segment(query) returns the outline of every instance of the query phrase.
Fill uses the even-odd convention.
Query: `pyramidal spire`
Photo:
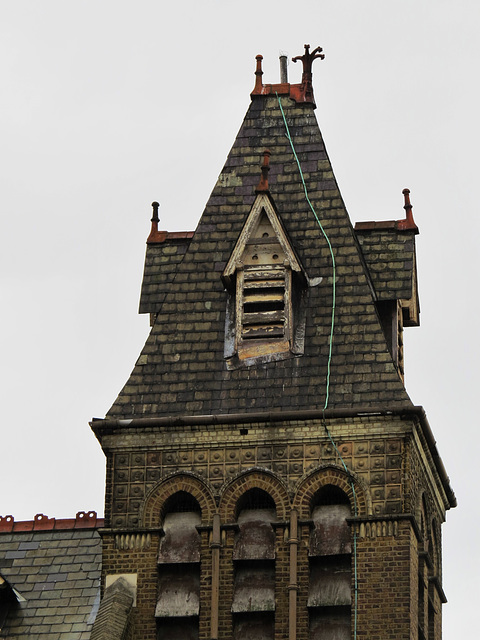
[[[305,55],[294,58],[304,65],[301,84],[267,85],[262,82],[261,56],[257,56],[256,83],[248,111],[194,234],[162,234],[163,242],[148,244],[141,310],[150,313],[154,326],[129,381],[108,415],[122,417],[183,414],[187,409],[199,414],[248,412],[286,407],[297,410],[323,408],[328,394],[328,407],[412,405],[403,385],[403,351],[384,330],[392,319],[380,317],[377,299],[383,295],[390,300],[414,300],[412,270],[403,275],[401,291],[377,292],[381,282],[368,267],[373,248],[367,256],[353,230],[312,108],[313,94],[310,89],[313,61],[324,58],[321,49],[305,47]],[[414,247],[408,230],[400,238],[399,251],[407,251],[410,264]],[[336,300],[331,296],[334,288],[330,243],[336,263]],[[178,382],[166,392],[160,381],[167,377]],[[268,371],[270,381],[268,394],[259,382]],[[259,181],[258,156],[264,156]],[[415,303],[410,314],[415,322]],[[292,142],[286,137],[288,125]]]

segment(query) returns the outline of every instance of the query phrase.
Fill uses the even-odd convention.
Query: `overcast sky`
[[[52,517],[73,517],[78,510],[103,510],[104,456],[87,423],[93,417],[103,417],[126,380],[148,334],[148,318],[136,315],[153,199],[160,202],[161,229],[193,231],[243,119],[254,83],[255,54],[264,54],[264,82],[279,82],[278,54],[302,55],[304,43],[323,46],[326,59],[313,65],[318,120],[352,221],[403,218],[402,188],[410,187],[414,216],[421,232],[417,242],[422,327],[406,330],[406,386],[414,403],[424,405],[459,503],[444,525],[444,588],[450,603],[444,608],[444,639],[478,637],[475,605],[480,557],[476,537],[479,525],[477,460],[471,457],[479,446],[477,401],[479,346],[478,254],[480,229],[478,199],[480,8],[479,0],[362,0],[270,1],[186,0],[176,3],[145,1],[4,0],[0,2],[0,132],[1,210],[0,296],[2,313],[0,384],[2,404],[1,515],[13,514],[18,521],[42,513]],[[300,82],[301,65],[289,64],[290,82]]]

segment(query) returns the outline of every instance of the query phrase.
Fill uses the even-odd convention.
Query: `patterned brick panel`
[[[343,470],[343,465],[330,441],[324,435],[295,442],[268,445],[263,443],[270,433],[257,428],[258,435],[251,429],[251,441],[242,445],[218,445],[206,444],[200,434],[190,443],[190,448],[166,447],[162,450],[146,453],[125,452],[113,454],[113,468],[114,486],[112,500],[112,526],[117,527],[142,527],[142,511],[146,499],[165,478],[171,477],[174,487],[178,473],[187,471],[204,486],[209,494],[220,500],[230,483],[245,472],[254,469],[262,469],[273,474],[286,487],[290,501],[300,485],[309,474],[332,465]],[[371,440],[345,441],[339,440],[338,449],[346,466],[355,476],[358,486],[359,512],[366,511],[375,515],[388,514],[393,515],[408,511],[409,505],[403,505],[405,466],[404,461],[406,457],[402,440],[398,438],[377,438]],[[233,439],[238,437],[238,432],[231,432]],[[312,429],[308,425],[304,430],[308,432]],[[227,432],[224,439],[231,439]],[[285,503],[286,498],[282,496],[281,501]]]

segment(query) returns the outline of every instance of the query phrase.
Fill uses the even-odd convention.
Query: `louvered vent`
[[[272,267],[267,270],[250,269],[246,268],[244,272],[243,287],[243,298],[241,330],[242,340],[261,340],[279,338],[284,338],[287,332],[286,295],[287,286],[286,279],[289,274],[284,267]]]

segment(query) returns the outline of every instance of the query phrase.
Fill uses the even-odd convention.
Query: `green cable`
[[[332,303],[331,326],[329,344],[329,354],[327,364],[326,395],[325,397],[324,412],[327,407],[329,399],[330,375],[333,344],[333,339],[335,319],[336,291],[336,268],[334,254],[330,241],[312,204],[309,198],[307,189],[300,163],[297,156],[283,109],[280,96],[276,93],[286,130],[286,136],[290,143],[291,148],[296,161],[302,182],[306,199],[321,231],[328,245],[332,261]]]
[[[289,141],[299,172],[303,186],[306,200],[328,245],[332,261],[332,305],[331,324],[329,346],[329,355],[327,365],[326,392],[323,414],[327,408],[329,399],[330,376],[335,318],[336,294],[336,265],[332,246],[320,220],[309,198],[307,188],[300,163],[294,145],[282,105],[280,96],[276,93],[279,105],[286,131],[286,136]],[[357,532],[354,530],[354,609],[354,640],[357,638],[358,585],[357,566]],[[326,424],[325,418],[323,418],[323,425],[326,433],[339,458],[346,473],[349,477],[354,501],[354,510],[355,518],[358,514],[357,509],[357,499],[354,485],[352,475],[348,469],[330,433]]]

